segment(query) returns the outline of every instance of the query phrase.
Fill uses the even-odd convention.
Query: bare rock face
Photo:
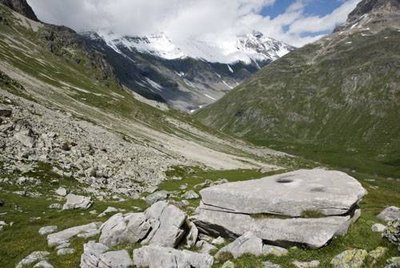
[[[284,174],[267,177],[257,180],[229,183],[213,186],[200,191],[202,202],[193,220],[200,232],[213,236],[222,236],[234,239],[250,231],[259,238],[270,243],[281,246],[300,245],[312,248],[319,248],[325,245],[336,236],[346,234],[349,227],[360,215],[361,211],[356,209],[358,203],[366,192],[359,182],[342,172],[315,169],[311,170],[300,170]]]
[[[27,0],[0,0],[0,4],[2,4],[10,8],[24,16],[30,19],[35,21],[39,21],[34,12],[30,6],[26,1]]]
[[[288,173],[267,177],[260,179],[240,182],[228,183],[207,188],[200,191],[203,203],[218,210],[225,210],[233,213],[254,214],[273,214],[291,217],[300,217],[305,213],[312,211],[328,216],[342,215],[348,213],[367,192],[356,179],[342,172],[336,171],[329,171],[321,169],[314,169],[312,170],[300,170]]]
[[[157,246],[145,246],[141,248],[133,251],[133,255],[134,263],[135,267],[141,267],[158,268],[162,267],[175,268],[208,268],[212,267],[214,261],[213,257],[207,254],[195,253],[190,251],[184,250],[182,251],[170,248],[161,247]]]
[[[194,222],[201,232],[214,236],[222,235],[233,239],[249,231],[253,232],[257,236],[263,240],[271,242],[277,245],[284,246],[297,245],[295,244],[305,245],[311,248],[319,248],[324,246],[335,236],[346,232],[352,220],[350,216],[335,216],[320,218],[290,218],[286,219],[266,218],[254,218],[248,215],[215,211],[204,209],[200,209],[200,213],[194,217]]]
[[[125,243],[133,243],[140,242],[143,244],[156,245],[168,247],[175,247],[181,240],[185,232],[183,225],[185,224],[186,214],[178,208],[163,201],[161,201],[154,204],[143,213],[139,213],[117,214],[112,217],[101,226],[101,231],[100,242],[108,246],[113,246]]]

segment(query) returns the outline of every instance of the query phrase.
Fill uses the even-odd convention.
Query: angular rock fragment
[[[46,235],[56,232],[58,228],[57,226],[44,226],[39,229],[39,234],[42,235]]]
[[[186,218],[185,213],[174,206],[167,203],[167,202],[161,201],[154,204],[143,213],[129,213],[124,215],[120,213],[113,216],[100,227],[101,231],[100,242],[108,246],[112,246],[124,243],[133,243],[140,242],[143,244],[149,244],[170,247],[175,247],[181,240],[186,231],[183,228]]]
[[[387,222],[395,220],[400,220],[400,208],[393,206],[392,206],[384,209],[377,217],[379,219],[383,221]]]
[[[19,262],[16,266],[16,268],[21,268],[30,266],[39,262],[47,259],[50,254],[49,252],[45,251],[37,251],[33,252]]]
[[[241,236],[231,243],[219,250],[217,254],[216,253],[216,258],[219,258],[220,255],[224,253],[230,253],[235,258],[237,258],[245,254],[251,254],[257,256],[259,256],[263,254],[263,244],[262,240],[250,232],[247,232]]]
[[[90,197],[88,197],[72,194],[68,194],[66,197],[67,200],[62,209],[64,210],[75,209],[88,209],[93,203]]]
[[[47,236],[48,244],[49,247],[56,247],[62,244],[68,243],[71,238],[80,234],[88,233],[97,232],[98,229],[100,224],[98,223],[90,223],[90,224],[69,228],[59,232],[51,234]]]
[[[208,268],[212,267],[214,261],[213,257],[207,254],[202,254],[189,251],[185,250],[182,251],[170,248],[161,247],[157,246],[144,246],[143,248],[137,249],[133,251],[133,258],[135,267],[139,267],[158,268],[162,267],[175,268]]]

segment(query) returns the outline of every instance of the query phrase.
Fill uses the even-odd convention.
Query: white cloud
[[[336,24],[344,22],[348,14],[359,0],[344,0],[341,6],[330,14],[322,17],[304,15],[304,9],[307,4],[312,4],[312,0],[296,0],[284,13],[274,18],[260,16],[260,10],[280,0],[101,0],[28,0],[40,19],[50,23],[66,25],[78,31],[85,31],[89,30],[113,32],[118,35],[142,35],[153,33],[165,32],[174,39],[184,39],[193,36],[204,36],[225,40],[238,34],[247,33],[257,29],[267,35],[297,46],[316,40],[319,36],[309,36],[304,33],[318,33],[332,29]]]

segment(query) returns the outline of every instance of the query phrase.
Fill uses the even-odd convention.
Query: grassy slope
[[[306,46],[288,55],[262,70],[252,79],[234,90],[219,101],[197,113],[197,117],[203,122],[218,129],[247,139],[259,145],[273,146],[278,149],[300,154],[313,159],[341,166],[354,168],[364,172],[381,174],[387,176],[400,176],[399,160],[400,156],[400,126],[398,122],[400,107],[400,93],[398,89],[400,84],[400,52],[397,45],[400,41],[400,32],[394,29],[388,29],[375,35],[364,36],[359,33],[341,39],[335,38]]]

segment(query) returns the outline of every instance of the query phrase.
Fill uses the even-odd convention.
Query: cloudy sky
[[[348,14],[357,4],[361,0],[27,0],[40,19],[49,23],[66,25],[78,31],[86,31],[91,30],[104,32],[112,32],[118,35],[143,35],[164,32],[173,39],[183,39],[195,36],[225,40],[239,34],[249,33],[255,30],[259,31],[269,36],[296,46],[300,46],[315,40],[332,31],[335,26],[344,22]]]

